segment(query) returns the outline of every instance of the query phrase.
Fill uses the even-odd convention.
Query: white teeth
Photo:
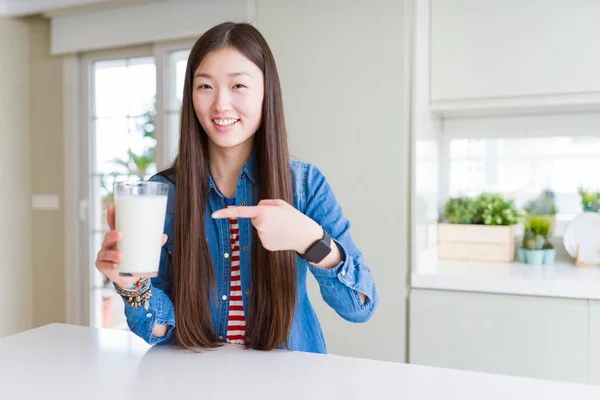
[[[224,126],[230,125],[238,121],[237,119],[213,119],[213,120],[217,125]]]

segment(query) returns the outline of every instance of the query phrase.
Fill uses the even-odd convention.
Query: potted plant
[[[553,192],[549,190],[546,190],[541,193],[535,198],[530,200],[526,203],[524,207],[524,211],[528,214],[537,215],[554,215],[558,212],[555,200],[555,196]]]
[[[553,192],[549,190],[546,190],[536,197],[530,200],[525,204],[524,209],[527,215],[533,215],[544,216],[550,220],[550,228],[549,235],[553,234],[556,223],[556,215],[558,210],[555,201],[555,196]]]
[[[449,199],[444,206],[443,220],[438,224],[438,258],[443,259],[491,261],[512,261],[514,257],[514,226],[519,222],[521,215],[512,200],[504,199],[502,195],[493,193],[484,193],[474,198],[461,196]]]
[[[550,229],[551,225],[551,220],[542,215],[530,215],[525,219],[524,229],[524,233],[522,245],[518,250],[518,258],[521,263],[534,264],[532,265],[551,264],[555,263],[556,251],[549,240]]]
[[[445,205],[444,214],[445,219],[448,223],[457,224],[473,224],[476,218],[478,211],[477,204],[473,198],[465,197],[456,197],[448,200]]]
[[[514,201],[505,199],[499,194],[493,194],[483,193],[475,199],[478,208],[478,212],[476,216],[475,223],[481,223],[485,225],[496,226],[512,226],[516,224],[520,221],[521,215],[515,206]]]
[[[594,192],[590,190],[583,188],[581,185],[578,189],[578,193],[580,197],[581,204],[583,212],[598,212],[600,209],[600,192]]]

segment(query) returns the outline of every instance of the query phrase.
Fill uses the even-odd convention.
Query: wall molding
[[[430,108],[431,112],[442,117],[449,118],[477,116],[493,116],[514,115],[589,112],[600,111],[600,92],[590,92],[588,93],[556,94],[532,96],[499,97],[430,101]]]
[[[79,13],[57,14],[51,17],[51,55],[86,52],[128,46],[193,38],[197,37],[214,25],[226,21],[247,22],[256,23],[256,0],[206,0],[200,1],[178,0],[127,4],[112,8],[93,9]]]

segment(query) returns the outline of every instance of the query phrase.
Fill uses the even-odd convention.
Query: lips
[[[221,133],[227,133],[232,131],[235,130],[240,119],[234,118],[213,118],[212,121],[214,125],[213,125],[216,130],[217,131]]]

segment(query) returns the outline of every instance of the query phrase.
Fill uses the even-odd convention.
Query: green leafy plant
[[[125,175],[126,176],[134,176],[142,181],[148,174],[148,170],[156,163],[155,148],[156,144],[155,139],[156,119],[155,100],[147,107],[145,112],[141,115],[136,124],[136,129],[138,133],[142,135],[142,138],[151,142],[151,145],[146,145],[140,154],[136,153],[129,147],[126,158],[115,158],[109,162],[121,168],[119,171],[116,170],[102,177],[101,184],[106,193],[102,200],[105,206],[113,201],[113,188],[107,186],[104,178],[111,176]]]
[[[543,250],[547,250],[554,249],[554,245],[548,240],[547,240],[542,247]]]
[[[470,197],[458,197],[450,198],[446,203],[444,209],[444,218],[447,222],[457,224],[509,225],[513,225],[518,223],[522,216],[512,200],[504,199],[502,195],[493,193],[484,193],[474,198]]]
[[[136,154],[130,147],[128,150],[127,159],[116,159],[112,160],[113,163],[125,168],[125,169],[129,175],[137,176],[142,181],[146,175],[148,170],[155,162],[155,132],[156,122],[155,101],[151,104],[141,116],[136,124],[136,128],[139,133],[141,133],[144,139],[150,139],[152,145],[145,147],[141,154]]]
[[[524,226],[525,229],[524,234],[522,247],[526,249],[535,250],[549,249],[553,248],[552,244],[548,240],[550,232],[551,223],[552,223],[551,219],[546,216],[538,215],[531,215],[526,218]]]
[[[143,154],[139,155],[135,154],[131,149],[128,149],[128,159],[113,159],[112,162],[125,168],[128,175],[132,175],[136,176],[141,180],[143,180],[147,173],[147,170],[155,163],[154,149],[150,148],[145,150]]]
[[[508,226],[516,224],[520,221],[521,215],[519,211],[515,205],[513,200],[504,199],[500,194],[490,193],[483,193],[475,199],[478,209],[478,214],[475,222],[487,225],[499,225]]]
[[[538,215],[554,215],[557,213],[557,209],[553,194],[549,191],[543,192],[537,197],[528,201],[524,206],[524,210],[527,214]]]
[[[582,209],[583,211],[588,212],[598,212],[600,209],[600,192],[593,192],[584,188],[580,186],[578,189],[578,195],[579,193]]]
[[[473,224],[476,217],[478,209],[474,199],[467,197],[456,197],[448,200],[445,205],[444,214],[444,218],[449,222],[455,224]]]

